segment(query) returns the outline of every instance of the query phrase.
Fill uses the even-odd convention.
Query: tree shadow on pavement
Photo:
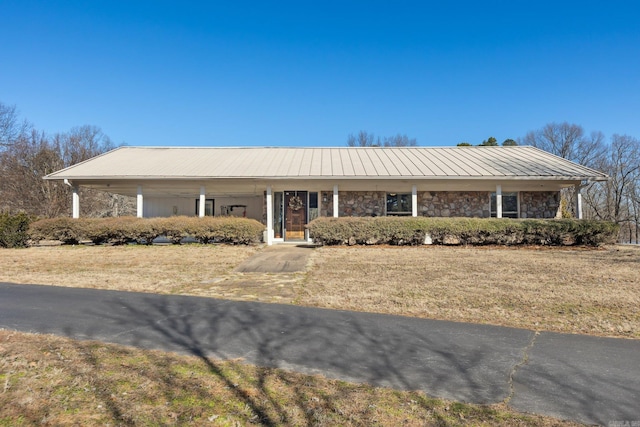
[[[511,369],[521,358],[529,337],[528,331],[514,330],[512,337],[501,338],[500,346],[482,339],[482,333],[493,333],[490,327],[475,326],[452,337],[449,324],[401,317],[245,302],[236,302],[190,297],[162,297],[132,293],[129,298],[106,299],[99,309],[87,309],[92,317],[101,319],[100,328],[83,330],[79,325],[65,328],[66,335],[75,338],[79,336],[143,348],[170,351],[196,356],[206,364],[210,373],[225,381],[239,399],[245,402],[258,417],[263,425],[276,425],[285,421],[287,412],[273,396],[266,403],[235,387],[233,380],[219,368],[218,359],[240,359],[253,365],[279,368],[309,374],[320,374],[326,377],[404,390],[420,390],[434,396],[475,403],[494,403],[502,401],[509,393],[508,379]],[[266,406],[273,407],[279,419],[267,413]],[[297,403],[302,407],[307,404],[300,395]],[[325,399],[322,404],[331,409],[332,402]],[[265,377],[259,377],[258,385],[263,388]],[[119,415],[114,407],[114,416]]]

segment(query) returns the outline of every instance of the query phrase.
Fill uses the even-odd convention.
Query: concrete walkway
[[[328,310],[285,305],[229,301],[204,298],[0,283],[0,328],[61,335],[79,339],[89,339],[196,355],[201,357],[240,358],[257,365],[279,367],[306,373],[318,373],[329,377],[403,389],[419,389],[432,396],[477,403],[506,402],[515,409],[593,424],[614,425],[613,421],[640,421],[640,341],[547,333],[536,333],[527,330],[384,315]]]
[[[266,247],[239,265],[234,271],[240,273],[292,273],[305,271],[307,262],[312,250],[315,246],[303,244],[298,245],[288,244],[280,244]]]

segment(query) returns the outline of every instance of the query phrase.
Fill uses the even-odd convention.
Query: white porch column
[[[497,185],[496,188],[496,217],[498,218],[502,218],[502,190],[501,185]]]
[[[198,216],[201,218],[205,216],[205,202],[206,204],[205,197],[205,187],[201,185],[200,190],[199,203]]]
[[[72,218],[76,219],[80,217],[79,196],[78,187],[73,185],[72,190]]]
[[[417,217],[418,213],[417,190],[417,186],[413,184],[412,189],[412,217]]]
[[[70,180],[66,179],[64,179],[64,184],[70,186],[72,190],[72,218],[76,219],[79,218],[79,195],[78,190],[79,192],[78,186],[74,185]]]
[[[576,184],[575,189],[576,198],[575,203],[576,203],[575,210],[575,214],[577,219],[583,219],[582,206],[581,186]]]
[[[267,245],[273,245],[273,201],[272,188],[269,184],[266,189],[266,194],[267,226],[267,237],[266,241]]]
[[[137,188],[137,217],[142,219],[143,215],[143,198],[142,187],[140,184]]]
[[[338,189],[338,185],[334,185],[333,190],[333,217],[337,218],[339,216],[338,214],[339,206]]]

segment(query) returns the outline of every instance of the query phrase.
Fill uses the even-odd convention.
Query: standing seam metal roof
[[[431,179],[464,178],[494,179],[499,178],[578,179],[603,180],[607,178],[605,174],[577,164],[530,146],[510,147],[428,147],[302,148],[256,147],[236,148],[204,147],[191,148],[183,147],[122,147],[48,175],[46,179],[169,178],[410,178]]]

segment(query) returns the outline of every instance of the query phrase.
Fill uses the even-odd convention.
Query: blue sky
[[[640,136],[640,2],[635,1],[366,1],[224,2],[3,0],[0,4],[2,52],[0,59],[0,102],[17,106],[22,116],[49,133],[66,131],[75,125],[98,125],[116,144],[176,146],[344,146],[349,133],[366,130],[380,136],[406,134],[425,146],[449,146],[464,141],[476,144],[490,136],[515,139],[552,121],[581,124],[586,130]]]

